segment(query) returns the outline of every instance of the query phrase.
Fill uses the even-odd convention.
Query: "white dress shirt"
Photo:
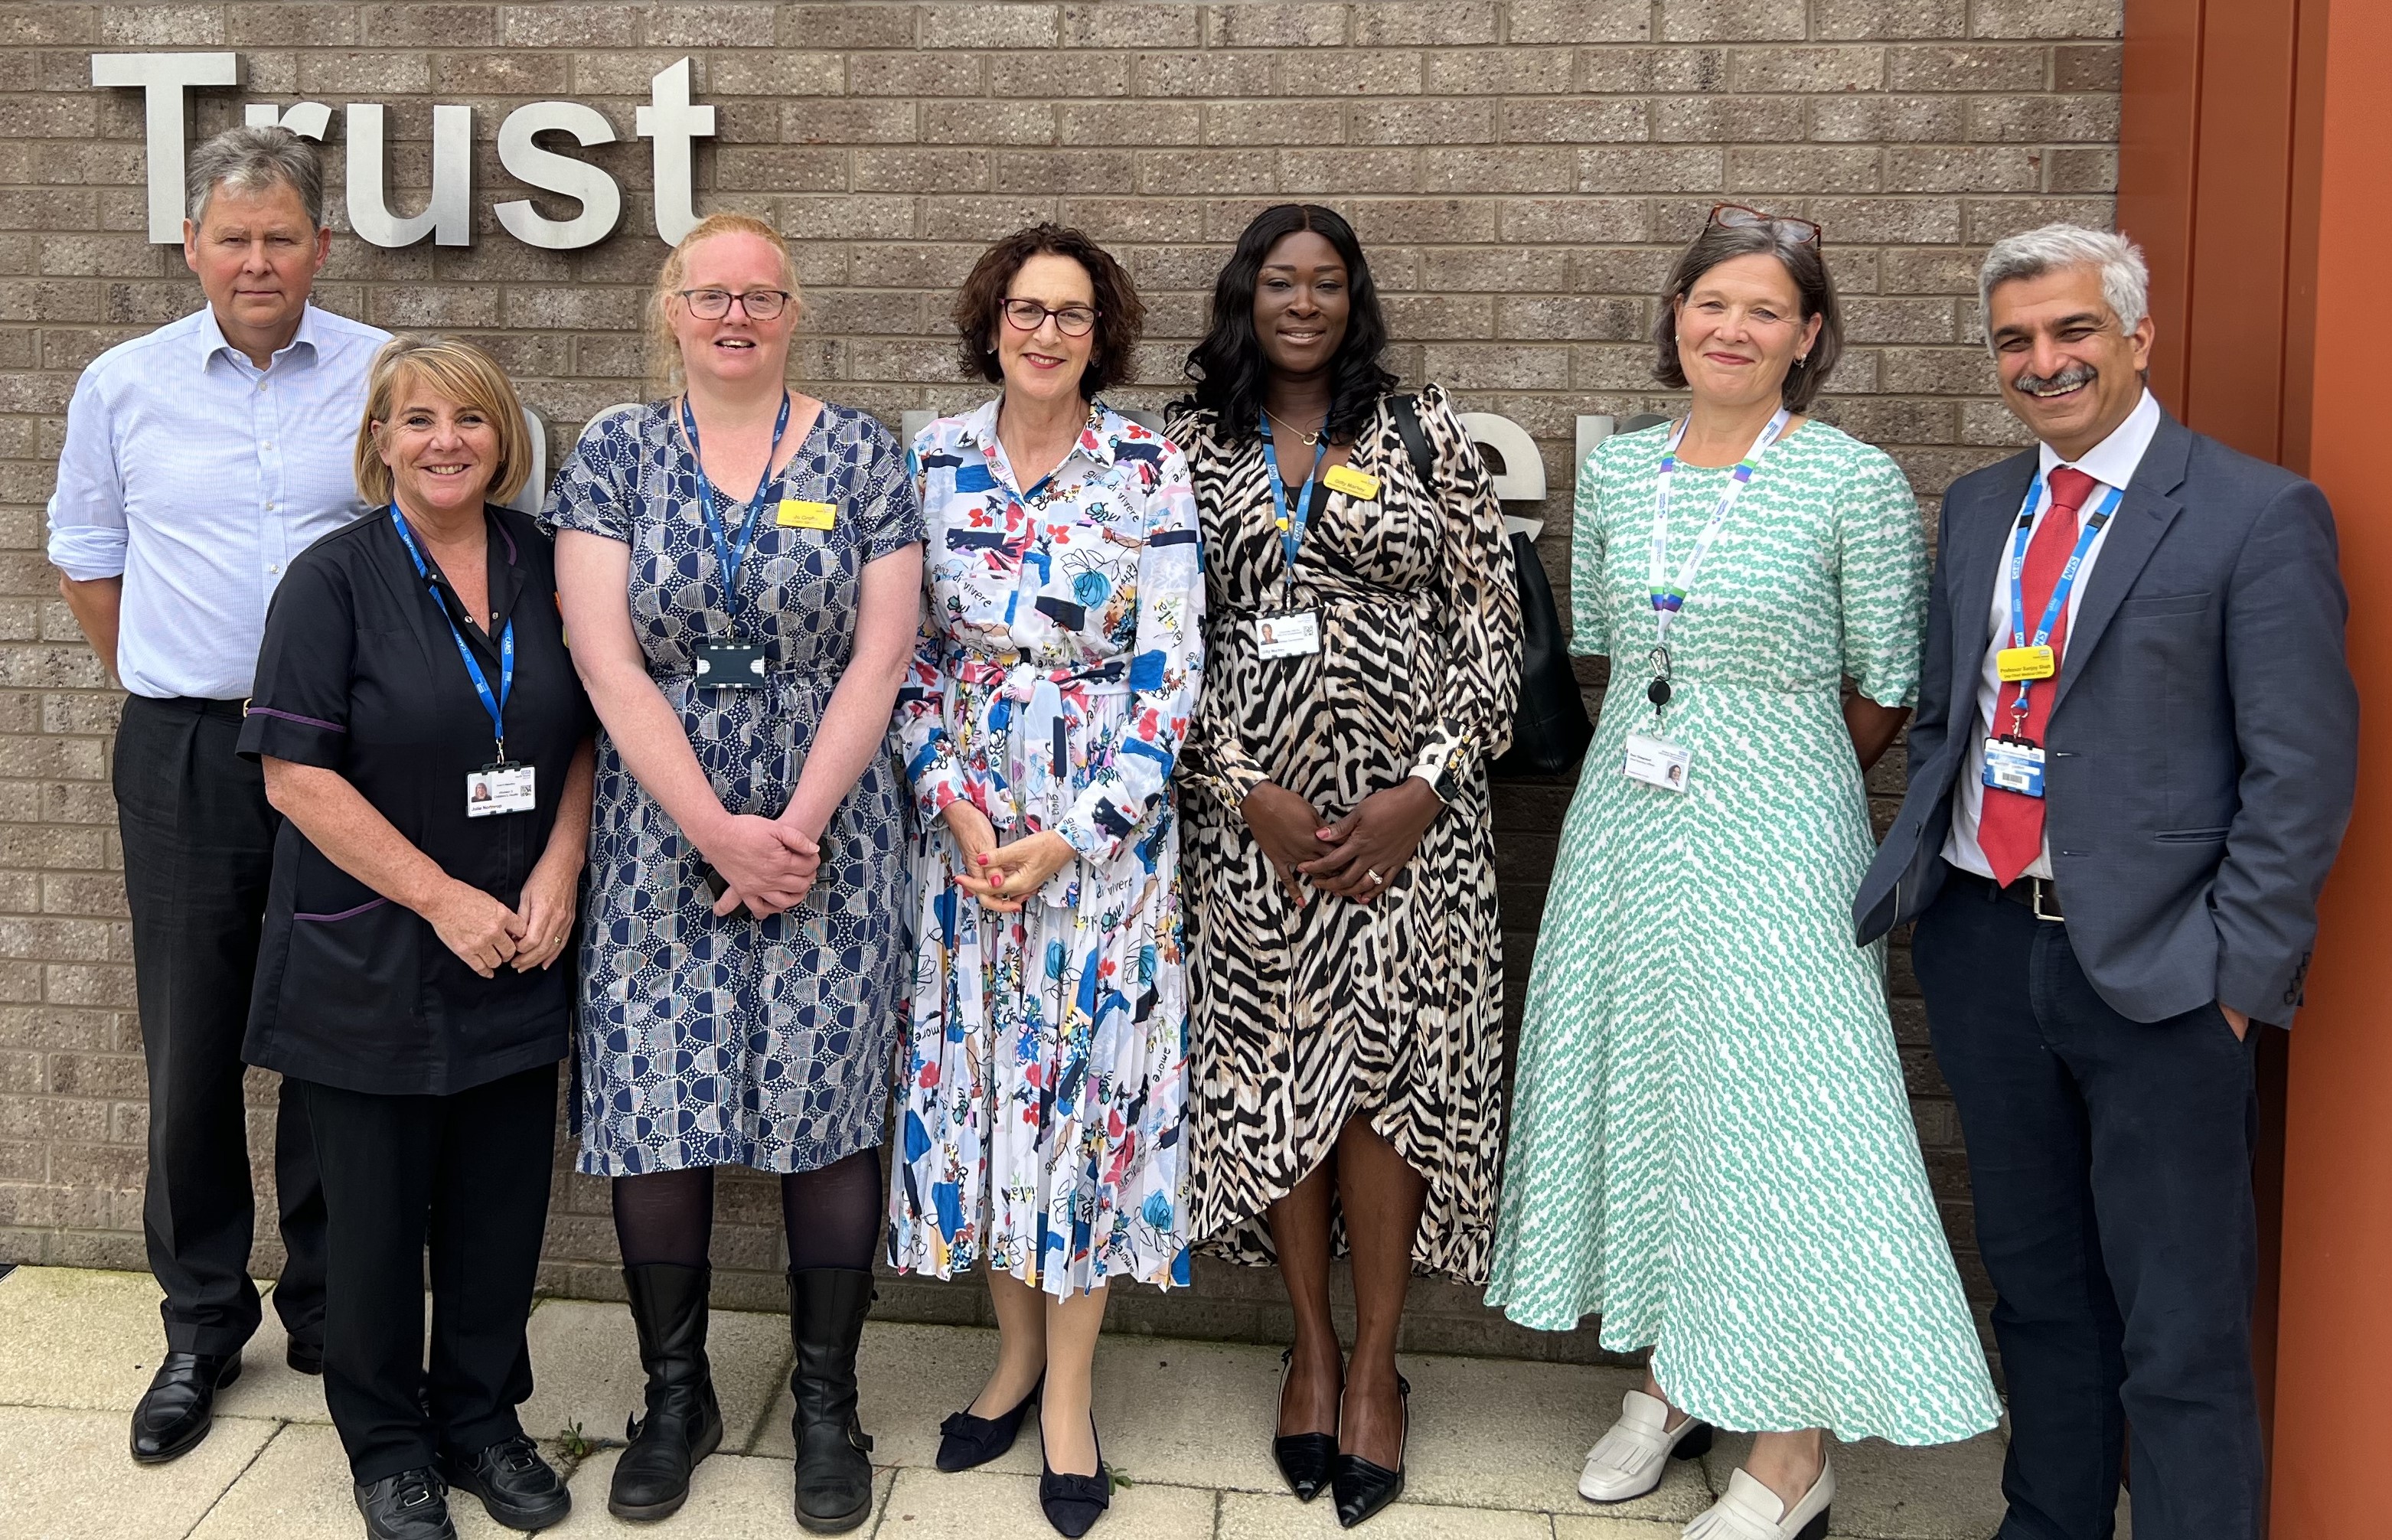
[[[211,306],[107,351],[85,369],[72,399],[55,492],[48,505],[48,559],[80,582],[120,576],[124,579],[117,665],[121,682],[136,695],[240,699],[250,692],[268,602],[290,562],[318,538],[365,512],[355,487],[354,455],[370,361],[388,333],[307,305],[294,338],[261,370],[226,341]]]
[[[1989,879],[1995,874],[1977,840],[1983,798],[1983,748],[2005,693],[2015,694],[2016,687],[1999,679],[1996,654],[2012,642],[2008,583],[2009,542],[2006,540],[1991,594],[1991,633],[1981,665],[1974,719],[1967,742],[1968,753],[1958,778],[1952,823],[1943,852],[1944,861]],[[2133,411],[2116,429],[2074,465],[2103,485],[2125,491],[2164,419],[2159,404],[2147,389]],[[2087,550],[2067,601],[2068,627],[2062,640],[2062,655],[2074,644],[2076,615],[2111,527],[2106,524]],[[2050,472],[2068,463],[2047,443],[2038,446],[2044,491],[2036,511],[2038,522],[2050,506]],[[2022,874],[2048,879],[2054,875],[2048,841]],[[2088,516],[2105,492],[2090,493],[2078,517]]]

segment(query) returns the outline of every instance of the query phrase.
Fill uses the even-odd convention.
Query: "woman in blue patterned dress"
[[[787,248],[767,224],[720,214],[698,224],[666,261],[652,304],[659,351],[679,395],[592,422],[555,484],[547,515],[558,527],[559,588],[574,658],[603,724],[591,846],[579,1026],[580,1171],[612,1178],[617,1234],[647,1378],[646,1410],[615,1471],[609,1508],[626,1519],[662,1519],[685,1500],[691,1469],[723,1436],[704,1350],[714,1168],[734,1162],[779,1173],[788,1241],[798,1518],[818,1533],[854,1528],[869,1513],[871,1469],[855,1414],[854,1356],[867,1308],[881,1190],[878,1159],[901,991],[902,795],[887,747],[887,725],[917,629],[921,526],[916,494],[894,439],[867,414],[791,394],[784,382],[800,306]]]
[[[1092,399],[1130,366],[1142,310],[1119,265],[1079,232],[1039,225],[992,247],[968,278],[955,306],[967,371],[1004,384],[1000,399],[923,430],[914,448],[930,540],[928,615],[897,724],[921,830],[913,852],[916,964],[890,1251],[896,1266],[947,1277],[985,1263],[1001,1331],[998,1365],[970,1406],[946,1420],[940,1469],[965,1469],[1005,1453],[1035,1397],[1046,1454],[1041,1505],[1061,1534],[1083,1534],[1106,1507],[1105,1473],[1089,1409],[1092,1357],[1112,1278],[1186,1283],[1181,1129],[1186,1096],[1187,1033],[1176,817],[1166,787],[1199,687],[1202,595],[1195,507],[1186,463],[1172,445]]]

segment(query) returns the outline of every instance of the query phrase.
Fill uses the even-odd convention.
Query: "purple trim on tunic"
[[[253,705],[247,706],[247,714],[251,715],[270,717],[332,731],[345,733],[347,729],[340,724],[326,720],[270,708]]]
[[[332,913],[294,912],[292,917],[296,922],[324,923],[340,921],[361,914],[390,902],[385,899],[378,899],[345,911]]]

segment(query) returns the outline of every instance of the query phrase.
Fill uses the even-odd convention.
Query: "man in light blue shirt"
[[[60,590],[100,659],[128,690],[113,762],[150,1102],[145,1228],[150,1261],[162,1290],[167,1352],[132,1422],[132,1455],[144,1463],[176,1458],[206,1436],[216,1390],[240,1373],[241,1348],[262,1318],[248,1270],[254,1216],[242,1106],[240,1055],[279,816],[267,806],[258,768],[234,753],[269,600],[289,563],[316,539],[361,515],[353,467],[369,367],[387,333],[311,307],[307,293],[330,249],[318,151],[287,129],[247,127],[219,135],[195,153],[184,253],[208,301],[196,314],[110,350],[87,367],[72,397],[49,523],[48,556],[64,575]],[[294,1369],[320,1370],[324,1281],[322,1197],[302,1108],[286,1097],[277,1131],[277,1184],[287,1260],[274,1296]]]

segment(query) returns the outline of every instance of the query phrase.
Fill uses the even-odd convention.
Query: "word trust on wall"
[[[499,160],[509,175],[531,188],[578,202],[580,212],[569,220],[546,217],[527,199],[500,202],[493,211],[505,232],[533,247],[564,252],[592,246],[614,233],[622,213],[622,189],[603,168],[537,142],[542,135],[559,135],[582,148],[618,142],[617,130],[604,115],[582,102],[541,101],[516,108],[501,121],[498,135]],[[440,246],[472,244],[473,109],[461,105],[434,106],[431,196],[421,213],[402,217],[388,207],[384,106],[352,102],[344,107],[347,212],[356,235],[378,247],[403,248],[430,237]],[[149,240],[180,245],[187,204],[186,159],[192,92],[241,84],[241,59],[232,52],[93,54],[93,85],[140,89],[145,97]],[[635,110],[634,136],[652,141],[655,226],[664,241],[673,244],[697,222],[693,204],[694,140],[714,135],[714,109],[690,100],[690,60],[685,58],[653,76],[651,102]],[[303,100],[287,108],[254,102],[244,108],[246,123],[282,126],[320,143],[332,127],[332,107]]]
[[[498,203],[492,211],[507,234],[536,248],[565,252],[592,246],[615,232],[623,212],[621,188],[604,169],[538,143],[540,135],[560,135],[584,149],[618,141],[606,117],[586,103],[541,100],[514,110],[501,121],[498,134],[499,161],[507,173],[528,187],[578,202],[580,212],[569,220],[546,217],[526,199]],[[472,244],[472,108],[461,105],[434,106],[431,191],[424,209],[411,216],[394,214],[388,204],[385,107],[370,102],[344,106],[346,198],[350,226],[360,239],[384,248],[406,247],[430,238],[440,246]],[[93,84],[144,92],[149,240],[180,245],[188,201],[186,165],[193,91],[240,85],[240,58],[232,52],[93,54]],[[693,170],[695,140],[714,136],[714,109],[690,100],[690,60],[685,57],[653,76],[651,102],[635,110],[634,136],[652,141],[655,227],[665,243],[675,243],[696,225]],[[1468,413],[1463,426],[1500,466],[1494,489],[1504,502],[1541,500],[1547,493],[1543,466],[1531,436],[1514,421],[1494,414]],[[302,101],[286,108],[254,102],[243,110],[247,124],[281,126],[321,143],[332,127],[333,109],[322,102]],[[1579,461],[1615,426],[1609,416],[1581,415],[1575,423]],[[1536,523],[1514,519],[1514,524],[1535,536]]]

